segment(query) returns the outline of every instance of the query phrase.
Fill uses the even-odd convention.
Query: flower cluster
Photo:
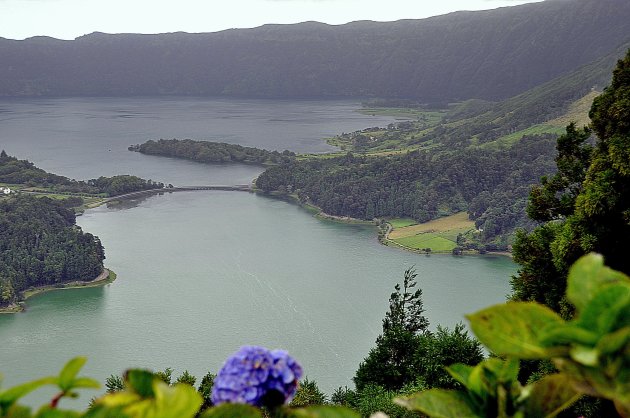
[[[298,382],[302,375],[302,368],[286,351],[280,350],[271,351],[263,347],[251,346],[244,346],[227,360],[215,378],[212,393],[212,400],[215,405],[223,403],[244,403],[256,406],[264,406],[273,407],[290,401],[296,393]]]

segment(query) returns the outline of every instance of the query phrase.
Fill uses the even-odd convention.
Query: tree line
[[[136,176],[128,175],[118,175],[110,177],[101,177],[84,181],[80,181],[47,172],[26,160],[19,160],[15,157],[8,155],[4,150],[0,152],[0,183],[21,184],[31,187],[40,187],[56,192],[67,193],[103,194],[109,196],[115,196],[138,191],[165,187],[163,183],[150,180],[145,180]]]
[[[268,165],[277,164],[290,161],[295,158],[295,153],[287,150],[281,152],[243,146],[236,144],[206,141],[197,141],[189,139],[180,140],[176,139],[167,140],[161,139],[157,141],[150,140],[142,144],[129,146],[128,150],[139,152],[145,154],[186,159],[204,163],[234,163]]]

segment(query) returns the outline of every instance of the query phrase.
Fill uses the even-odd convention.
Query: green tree
[[[418,289],[414,290],[417,284],[415,280],[416,276],[415,269],[411,268],[405,271],[402,289],[400,284],[395,284],[395,290],[391,295],[389,301],[389,309],[383,321],[383,333],[377,337],[376,345],[360,365],[353,380],[359,391],[369,384],[374,384],[387,389],[395,390],[414,380],[414,355],[419,344],[418,338],[421,333],[425,332],[429,325],[427,318],[423,316],[422,290]]]
[[[190,386],[195,387],[196,379],[196,377],[192,375],[187,371],[189,370],[186,370],[176,379],[175,383],[182,383],[187,384]]]
[[[119,392],[123,390],[124,390],[124,380],[121,376],[112,374],[107,378],[105,383],[106,393],[112,393]]]
[[[383,321],[383,332],[385,333],[391,330],[401,329],[410,333],[416,335],[427,330],[429,323],[428,319],[423,315],[424,311],[422,299],[422,289],[413,290],[417,285],[416,279],[417,275],[413,267],[405,271],[402,288],[400,284],[396,284],[394,288],[396,290],[390,295],[389,304],[389,309]]]
[[[212,389],[214,384],[214,380],[216,375],[210,372],[208,372],[201,380],[198,391],[202,397],[203,401],[201,409],[202,410],[206,409],[214,405],[213,404],[211,399]]]
[[[428,332],[420,337],[414,360],[415,374],[416,381],[422,382],[428,388],[455,388],[459,386],[446,370],[445,367],[455,363],[461,363],[469,365],[473,365],[483,360],[484,357],[480,343],[474,338],[469,336],[463,324],[459,323],[452,330],[438,325],[435,332]]]
[[[300,382],[298,389],[293,400],[291,401],[290,406],[297,407],[303,407],[311,405],[322,405],[326,403],[326,396],[319,388],[316,381],[306,378]]]

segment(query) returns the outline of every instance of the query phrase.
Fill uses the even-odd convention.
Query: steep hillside
[[[391,125],[387,128],[379,129],[370,128],[341,136],[330,141],[332,144],[342,146],[344,151],[367,152],[386,152],[390,150],[402,150],[440,147],[448,149],[472,146],[476,147],[493,148],[509,146],[524,136],[547,133],[554,134],[564,133],[564,128],[570,123],[575,121],[579,127],[588,124],[588,111],[594,98],[611,80],[611,72],[617,61],[630,47],[630,43],[625,43],[611,53],[579,68],[511,98],[497,102],[491,102],[474,99],[468,100],[452,107],[448,112],[437,113],[433,110],[416,110],[418,120]],[[372,141],[365,141],[366,136],[370,137]]]
[[[476,98],[495,100],[511,97],[605,55],[630,38],[630,3],[626,0],[548,0],[543,2],[482,12],[459,12],[433,18],[385,23],[361,22],[332,26],[311,22],[294,25],[268,25],[253,29],[201,34],[176,33],[157,35],[109,35],[96,33],[68,41],[39,37],[22,41],[0,40],[0,96],[83,95],[226,95],[260,97],[314,97],[367,96],[420,98],[425,101],[449,101]]]

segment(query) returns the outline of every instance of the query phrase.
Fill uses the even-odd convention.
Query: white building
[[[11,194],[12,191],[11,190],[9,187],[1,187],[0,185],[0,193],[7,195]]]

